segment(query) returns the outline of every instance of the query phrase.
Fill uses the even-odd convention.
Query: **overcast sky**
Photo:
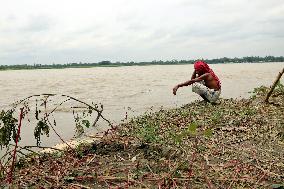
[[[269,55],[284,56],[284,0],[278,0],[103,0],[11,0],[7,1],[1,0],[0,13],[0,64],[28,64],[39,63],[44,64],[78,62],[96,62],[104,60],[117,61],[141,61],[206,58],[254,56],[262,56]]]

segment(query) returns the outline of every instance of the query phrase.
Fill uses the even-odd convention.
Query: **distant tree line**
[[[84,63],[80,62],[76,63],[56,64],[35,64],[31,65],[27,64],[17,65],[0,65],[0,70],[17,69],[49,69],[74,68],[95,67],[106,67],[127,66],[134,66],[139,65],[137,66],[148,65],[167,65],[188,64],[192,64],[196,61],[194,60],[172,60],[166,61],[158,60],[160,61],[154,60],[155,61],[145,62],[119,62],[103,61],[95,63]],[[214,59],[202,59],[205,61],[209,64],[233,63],[251,63],[280,62],[284,62],[284,57],[282,56],[277,57],[273,56],[267,56],[263,57],[255,56],[246,56],[248,57],[236,58],[228,58],[226,57]]]

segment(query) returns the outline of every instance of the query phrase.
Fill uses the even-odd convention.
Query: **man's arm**
[[[191,80],[196,78],[196,72],[195,69],[192,75]]]
[[[176,95],[176,92],[178,88],[190,85],[196,82],[198,82],[204,80],[209,76],[207,75],[211,75],[208,73],[202,75],[201,76],[187,81],[183,83],[181,83],[177,85],[173,88],[173,94]]]

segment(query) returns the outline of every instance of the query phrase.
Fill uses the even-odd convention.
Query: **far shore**
[[[191,65],[193,64],[195,60],[184,60],[176,61],[178,60],[173,60],[171,61],[162,61],[140,62],[117,62],[113,63],[109,61],[104,61],[96,63],[78,63],[56,64],[35,64],[31,65],[27,64],[19,65],[0,65],[0,71],[13,70],[26,70],[47,69],[56,69],[77,68],[84,68],[105,67],[114,67],[135,66],[143,66],[164,65]],[[244,58],[236,59],[238,60],[232,59],[227,59],[230,61],[224,61],[223,59],[219,59],[205,60],[208,64],[243,64],[264,63],[284,63],[284,57],[276,57],[274,58],[265,60],[263,57],[260,61],[254,60],[247,60],[247,62]]]

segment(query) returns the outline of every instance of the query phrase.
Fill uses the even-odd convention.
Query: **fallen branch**
[[[89,187],[78,184],[72,184],[70,185],[74,186],[85,189],[92,189]]]
[[[270,89],[270,90],[267,95],[265,101],[266,102],[268,103],[269,98],[271,95],[277,84],[282,76],[284,72],[284,67],[281,73],[280,71],[276,79]]]

